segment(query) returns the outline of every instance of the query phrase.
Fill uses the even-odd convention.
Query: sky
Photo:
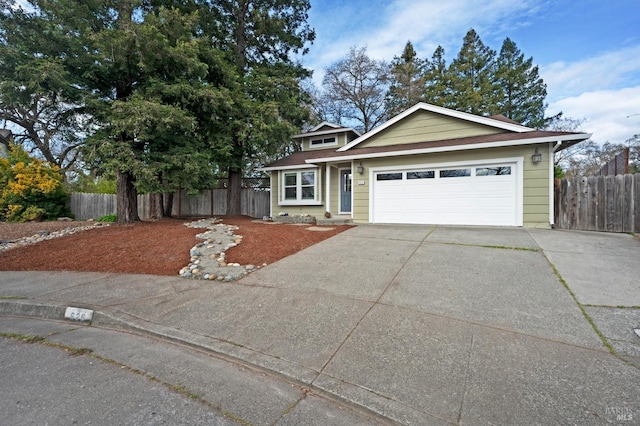
[[[350,47],[367,47],[367,53],[372,59],[390,61],[396,56],[400,56],[407,41],[411,41],[419,57],[429,60],[438,45],[444,47],[447,64],[454,59],[468,30],[473,27],[485,44],[498,52],[505,38],[509,37],[528,58],[533,56],[533,63],[539,66],[540,74],[547,86],[547,117],[562,111],[564,117],[585,121],[578,130],[593,133],[592,140],[599,143],[622,143],[640,132],[640,0],[355,0],[312,0],[308,23],[316,30],[316,39],[302,60],[303,65],[314,71],[314,83],[320,85],[325,68],[346,55]]]

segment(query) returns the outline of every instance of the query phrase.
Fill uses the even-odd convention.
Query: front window
[[[319,194],[317,170],[305,170],[303,171],[290,171],[282,172],[282,191],[281,204],[317,204],[319,201]]]

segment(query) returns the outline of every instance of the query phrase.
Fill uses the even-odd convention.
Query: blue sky
[[[308,54],[302,58],[303,64],[313,70],[316,84],[321,82],[324,68],[345,55],[351,46],[366,46],[369,57],[389,61],[400,55],[405,44],[410,39],[421,58],[430,58],[438,44],[444,47],[448,63],[458,54],[464,35],[473,27],[485,44],[498,52],[505,37],[510,37],[527,57],[531,56],[547,86],[548,116],[562,111],[565,117],[585,120],[580,130],[591,132],[593,141],[621,143],[640,132],[640,115],[627,116],[640,113],[640,0],[424,0],[420,1],[402,0],[312,0],[308,23],[316,29],[317,37]]]

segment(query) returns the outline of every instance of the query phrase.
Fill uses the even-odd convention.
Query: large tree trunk
[[[163,216],[171,218],[172,216],[173,203],[174,197],[174,193],[170,192],[166,192],[164,193],[163,194]]]
[[[241,214],[241,182],[242,174],[240,170],[235,170],[229,167],[228,174],[227,203],[227,210],[226,214],[229,216],[236,216]]]
[[[163,198],[163,193],[150,193],[149,196],[149,216],[154,219],[158,219],[164,217]]]
[[[117,223],[120,224],[132,223],[140,220],[138,213],[137,198],[137,191],[134,185],[135,178],[132,173],[118,171],[116,172],[117,182]]]

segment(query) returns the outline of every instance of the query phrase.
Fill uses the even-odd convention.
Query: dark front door
[[[352,176],[351,169],[344,169],[340,171],[340,213],[351,213],[351,202],[352,180]]]

